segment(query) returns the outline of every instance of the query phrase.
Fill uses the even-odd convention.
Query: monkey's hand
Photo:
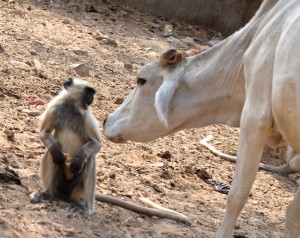
[[[85,152],[81,151],[75,155],[71,161],[70,170],[72,174],[77,174],[81,172],[86,160]]]
[[[49,151],[52,157],[53,163],[58,164],[56,165],[61,165],[65,163],[66,159],[66,158],[60,149],[59,145],[57,144],[53,144],[49,149]]]

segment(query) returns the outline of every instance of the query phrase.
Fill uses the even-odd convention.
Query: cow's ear
[[[168,127],[168,115],[171,102],[173,97],[175,93],[178,88],[178,84],[179,83],[174,80],[164,80],[164,82],[156,93],[155,98],[155,108],[158,115],[159,120],[167,127]]]

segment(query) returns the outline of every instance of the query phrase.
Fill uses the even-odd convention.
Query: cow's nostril
[[[107,117],[106,117],[103,122],[103,127],[104,127],[107,120]]]

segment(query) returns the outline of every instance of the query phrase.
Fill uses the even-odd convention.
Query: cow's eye
[[[145,84],[147,80],[143,78],[138,78],[137,80],[137,84],[140,85],[141,85]]]

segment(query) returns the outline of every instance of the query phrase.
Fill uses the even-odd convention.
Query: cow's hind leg
[[[246,105],[241,119],[241,130],[239,140],[237,165],[232,185],[229,193],[225,215],[223,219],[221,227],[217,235],[220,238],[227,238],[231,237],[234,225],[241,211],[245,204],[256,176],[261,156],[265,145],[271,132],[272,120],[268,114],[262,115],[259,108],[248,106],[248,109]]]

